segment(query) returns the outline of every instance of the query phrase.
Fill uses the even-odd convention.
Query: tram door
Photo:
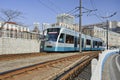
[[[82,50],[84,50],[84,38],[82,38]]]
[[[77,37],[75,37],[74,40],[74,48],[76,52],[77,49]]]
[[[44,40],[42,41],[41,39],[40,48],[40,52],[44,52],[44,47],[45,41]]]

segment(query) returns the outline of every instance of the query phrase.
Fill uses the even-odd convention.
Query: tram
[[[53,27],[51,28],[47,28],[45,31],[45,38],[44,51],[49,52],[64,52],[75,51],[79,51],[80,48],[79,47],[80,42],[79,35],[80,33],[74,30],[69,29],[64,27]],[[82,40],[81,42],[82,46],[82,50],[86,51],[97,50],[103,50],[102,44],[103,46],[103,41],[99,38],[88,36],[90,35],[81,34]]]

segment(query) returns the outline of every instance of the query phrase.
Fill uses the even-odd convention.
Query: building
[[[72,16],[68,14],[63,13],[63,14],[58,15],[57,18],[57,23],[64,23],[69,25],[73,25],[74,23],[74,16]]]
[[[73,18],[75,17],[68,14],[62,13],[64,14],[61,14],[57,16],[57,23],[52,24],[51,26],[54,27],[59,26],[60,27],[64,27],[77,31],[79,31],[79,25],[74,23],[75,19]]]
[[[77,31],[79,31],[79,25],[74,23],[75,19],[74,16],[72,16],[68,14],[63,13],[63,14],[58,15],[57,18],[57,23],[51,25],[53,26],[53,27],[57,25],[63,26],[68,28],[73,29]],[[84,29],[91,34],[91,31],[89,31],[90,29],[90,27],[95,26],[99,27],[104,29],[107,28],[107,25],[111,31],[115,32],[120,33],[120,22],[116,21],[108,21],[108,22],[107,24],[107,20],[106,22],[103,22],[94,24],[86,25],[82,26],[82,28],[86,28],[85,27],[89,28],[89,30]]]
[[[51,27],[51,24],[47,23],[43,23],[42,26],[42,31],[46,29]]]
[[[109,28],[108,35],[108,45],[111,46],[120,46],[120,34],[115,32],[120,32],[118,28],[120,28],[120,22],[114,21],[109,21],[107,25],[107,22],[97,23],[98,24],[93,24],[82,26],[82,33],[83,33],[87,35],[93,36],[99,38],[101,38],[104,42],[105,44],[103,45],[106,45],[106,40],[107,34],[106,36],[107,32],[106,34],[107,30],[106,29],[108,24]],[[50,25],[53,27],[59,26],[60,27],[64,27],[75,30],[75,31],[79,31],[79,25],[74,23],[74,17],[68,14],[61,14],[57,16],[57,23]],[[116,30],[112,31],[114,30],[112,29],[118,29]]]
[[[41,25],[37,22],[34,23],[34,28],[32,32],[40,33],[39,26]]]
[[[54,27],[59,26],[60,27],[64,27],[77,31],[79,31],[79,29],[78,25],[72,24],[71,25],[63,23],[55,23],[50,26]]]
[[[120,27],[115,27],[117,28],[112,28],[111,30],[120,34]]]
[[[9,38],[16,38],[29,39],[38,39],[39,38],[39,34],[35,32],[31,32],[28,27],[21,25],[18,24],[14,22],[7,22],[3,23],[5,22],[0,22],[0,37],[4,38],[2,37],[6,38],[4,37]]]
[[[20,31],[25,31],[29,32],[30,31],[29,28],[25,27],[27,26],[20,25],[14,22],[0,22],[0,28],[2,28],[3,30],[7,30]],[[2,27],[3,25],[3,28]]]
[[[104,41],[104,42],[106,46],[106,40],[107,42],[106,38],[107,40],[107,30],[96,26],[92,26],[90,27],[86,27],[83,29],[83,33],[88,35],[100,38]],[[112,31],[110,30],[108,30],[108,46],[111,47],[113,46],[120,47],[120,34]]]
[[[109,21],[108,24],[107,23],[107,22],[96,23],[96,24],[85,25],[82,27],[89,27],[89,28],[93,26],[98,26],[96,27],[104,28],[104,30],[107,26],[108,25],[108,26],[110,30],[115,32],[120,33],[120,22],[116,21]]]
[[[84,34],[91,35],[89,36],[94,36],[102,39],[106,45],[107,34],[106,36],[107,32],[106,34],[107,30],[106,31],[107,28],[107,24],[108,26],[109,27],[108,30],[109,28],[108,33],[108,45],[111,46],[119,46],[120,48],[120,22],[114,21],[109,21],[108,24],[106,23],[108,22],[104,22],[95,24],[85,25],[83,26],[83,30],[82,30]]]

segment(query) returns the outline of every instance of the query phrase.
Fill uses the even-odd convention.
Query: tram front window
[[[46,37],[47,41],[57,41],[57,39],[59,32],[60,29],[58,28],[49,28],[51,29],[47,29],[47,36]]]
[[[60,36],[59,41],[60,43],[64,43],[64,36],[63,32]]]
[[[47,41],[57,41],[58,34],[48,34],[47,37]]]

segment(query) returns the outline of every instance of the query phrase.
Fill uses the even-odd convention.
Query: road
[[[109,71],[110,69],[110,79],[113,80],[120,80],[120,55],[114,55],[110,60],[111,64],[110,65]]]

